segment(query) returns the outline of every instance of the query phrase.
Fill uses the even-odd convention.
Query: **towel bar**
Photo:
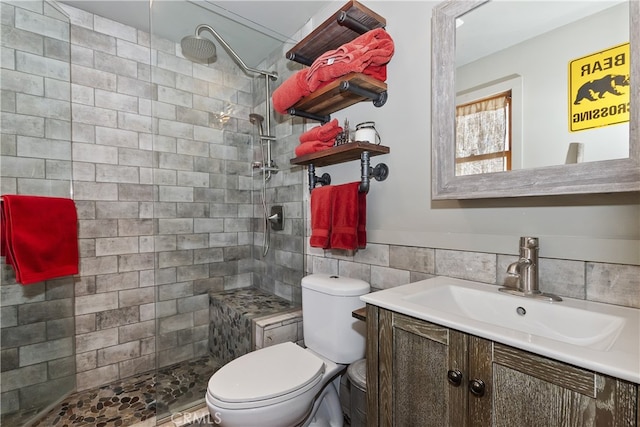
[[[380,163],[374,167],[370,167],[370,153],[364,150],[361,154],[361,180],[358,191],[366,193],[369,191],[371,177],[377,181],[385,181],[389,174],[389,167],[384,163]],[[321,177],[315,176],[315,167],[312,163],[308,164],[309,188],[310,193],[319,183],[322,186],[331,184],[331,175],[325,172]]]

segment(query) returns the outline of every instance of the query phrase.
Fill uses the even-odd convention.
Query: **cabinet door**
[[[635,386],[629,383],[499,344],[495,343],[493,349],[492,367],[493,411],[491,423],[486,425],[510,427],[515,425],[526,426],[565,426],[569,427],[636,426],[636,413],[637,390]]]
[[[379,322],[381,334],[388,336],[380,337],[379,369],[380,377],[380,425],[437,427],[466,425],[467,401],[466,380],[467,348],[465,335],[456,331],[399,314],[381,310]],[[451,370],[452,381],[447,380]],[[459,372],[460,378],[455,378]]]

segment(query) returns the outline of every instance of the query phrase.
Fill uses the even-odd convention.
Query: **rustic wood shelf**
[[[311,33],[287,52],[286,57],[290,60],[309,66],[320,56],[326,52],[336,49],[370,30],[386,27],[386,19],[354,0],[350,0],[332,16],[321,24]],[[339,78],[300,100],[288,110],[289,114],[319,121],[325,123],[330,120],[330,114],[357,103],[370,100],[377,107],[384,105],[387,99],[387,84],[362,73],[350,73]],[[321,167],[360,159],[361,181],[358,190],[365,193],[369,191],[370,180],[382,181],[387,178],[390,169],[383,163],[371,168],[369,157],[389,153],[389,147],[358,141],[336,146],[326,150],[297,157],[290,160],[291,164],[308,166],[309,184],[310,192],[318,185],[330,185],[331,176],[325,172],[321,177],[315,176],[315,167]]]
[[[351,73],[325,86],[302,99],[291,108],[298,110],[317,115],[328,115],[354,104],[371,99],[371,98],[351,91],[343,89],[345,84],[352,85],[374,93],[383,98],[382,105],[386,100],[386,95],[387,87],[386,83],[361,73]]]
[[[356,1],[352,0],[347,3],[332,16],[321,24],[312,32],[287,52],[286,57],[291,60],[301,63],[305,65],[309,65],[318,57],[327,51],[336,49],[348,42],[354,39],[368,29],[383,28],[386,26],[386,19],[382,17]],[[355,26],[350,24],[353,20],[357,21],[356,26],[361,26],[361,30],[349,28]],[[346,13],[347,18],[341,23],[340,18],[345,16]]]
[[[366,321],[366,306],[352,311],[352,317],[353,317],[359,320],[367,322]]]
[[[316,167],[332,165],[360,159],[362,153],[366,151],[369,152],[369,156],[374,156],[390,153],[390,147],[357,141],[336,146],[319,152],[307,154],[291,159],[289,163],[297,165],[308,165],[312,164]]]

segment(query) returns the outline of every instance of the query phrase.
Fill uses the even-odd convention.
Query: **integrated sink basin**
[[[495,341],[640,384],[640,310],[564,297],[562,302],[551,302],[507,294],[498,291],[498,286],[444,277],[437,277],[365,295],[361,299],[367,303]]]
[[[435,286],[416,294],[405,296],[403,300],[433,310],[445,311],[452,314],[465,316],[474,320],[512,329],[537,336],[561,341],[580,346],[601,350],[609,349],[623,328],[625,321],[623,317],[580,309],[557,303],[551,303],[538,300],[528,300],[523,297],[515,297],[493,291],[495,287],[491,287],[486,290],[480,290],[464,284]]]

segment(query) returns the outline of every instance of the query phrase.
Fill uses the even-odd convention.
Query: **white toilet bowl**
[[[352,311],[363,306],[359,296],[369,293],[370,285],[362,280],[323,274],[314,274],[303,277],[302,282],[303,330],[306,350],[290,342],[267,347],[244,355],[230,362],[214,374],[209,381],[206,396],[206,401],[211,415],[218,425],[226,427],[343,427],[343,415],[338,395],[340,376],[349,364],[365,356],[365,329],[363,324],[352,316]]]
[[[288,342],[257,350],[242,356],[224,366],[212,376],[209,382],[206,397],[206,403],[213,418],[223,427],[287,427],[304,426],[343,427],[343,417],[337,391],[332,381],[346,367],[332,362],[308,349],[304,349],[294,343]]]

